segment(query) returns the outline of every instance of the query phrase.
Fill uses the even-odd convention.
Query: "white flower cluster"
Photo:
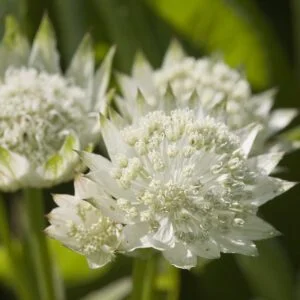
[[[31,163],[37,166],[43,162],[45,158],[50,156],[59,150],[64,140],[66,135],[73,131],[78,132],[88,125],[82,118],[83,115],[87,115],[88,113],[83,106],[85,95],[85,91],[79,87],[73,85],[61,76],[56,74],[52,75],[45,72],[39,72],[35,69],[31,68],[10,68],[6,70],[2,83],[0,83],[0,96],[1,100],[0,105],[0,145],[15,152],[24,154],[29,159]]]
[[[181,268],[189,268],[196,266],[198,257],[210,259],[220,257],[220,252],[256,255],[256,247],[252,241],[274,236],[278,233],[274,228],[260,219],[256,215],[259,206],[292,187],[292,183],[268,176],[282,157],[283,153],[271,153],[248,158],[260,126],[252,125],[236,131],[230,130],[227,126],[208,116],[198,119],[194,111],[187,109],[178,109],[167,114],[161,111],[152,112],[140,118],[136,124],[119,129],[108,119],[102,117],[102,134],[109,154],[110,160],[98,155],[85,152],[80,153],[82,160],[92,171],[80,180],[80,198],[85,200],[101,213],[96,223],[91,222],[85,230],[87,236],[85,247],[94,249],[95,245],[94,239],[88,238],[104,217],[109,217],[115,229],[106,233],[105,239],[113,239],[111,232],[120,239],[110,251],[128,252],[140,248],[152,248],[160,251],[170,263]],[[66,237],[57,237],[70,247],[75,242],[72,226],[64,226]],[[55,225],[57,217],[65,223],[67,212],[63,215],[54,212],[50,222]],[[104,255],[111,257],[111,252],[105,252],[99,245],[97,257],[101,257],[100,266]],[[56,236],[62,233],[59,228],[55,227]],[[89,258],[84,248],[81,252]]]
[[[61,241],[69,248],[77,252],[86,256],[90,267],[95,268],[101,267],[109,262],[113,259],[115,250],[117,249],[120,243],[120,237],[122,229],[122,225],[116,223],[109,218],[104,216],[102,212],[91,204],[82,200],[81,190],[80,185],[87,179],[78,177],[75,181],[75,196],[63,195],[53,195],[54,200],[59,206],[50,213],[48,217],[52,225],[46,229],[46,233],[51,237]]]
[[[123,98],[116,96],[115,100],[120,114],[106,104],[105,99],[113,51],[111,51],[99,71],[94,75],[93,58],[89,40],[85,39],[76,54],[65,76],[60,73],[53,34],[49,22],[45,18],[29,55],[23,63],[17,46],[26,45],[20,35],[7,61],[15,61],[2,68],[0,87],[0,189],[11,190],[26,186],[46,186],[72,178],[80,155],[83,164],[91,170],[87,175],[77,176],[75,180],[75,195],[55,195],[54,199],[58,206],[49,215],[50,226],[46,230],[48,235],[60,241],[66,246],[85,256],[92,268],[101,267],[113,259],[116,253],[128,253],[141,248],[151,248],[161,252],[170,263],[180,268],[188,269],[197,265],[198,258],[213,259],[224,253],[256,254],[256,247],[253,241],[276,236],[277,230],[256,216],[259,206],[291,188],[295,184],[269,176],[285,153],[271,150],[267,139],[275,132],[286,126],[295,114],[294,110],[270,112],[272,103],[271,93],[253,96],[248,83],[240,73],[231,69],[222,62],[205,58],[198,60],[184,56],[178,45],[170,48],[161,69],[153,71],[147,62],[139,58],[134,65],[132,78],[119,74],[119,82],[123,92]],[[83,151],[89,144],[98,141],[99,124],[109,158]],[[107,107],[108,115],[101,115],[98,124],[96,111],[105,112]],[[12,46],[4,40],[0,52]],[[281,141],[277,141],[276,148],[283,148]],[[79,150],[79,157],[72,149]]]
[[[6,32],[0,47],[1,62],[0,67],[0,190],[13,191],[23,187],[47,187],[71,179],[79,163],[78,155],[72,150],[82,150],[90,148],[99,140],[99,122],[98,113],[105,110],[105,97],[110,72],[113,50],[108,55],[102,66],[94,76],[94,60],[91,42],[88,36],[81,43],[65,75],[61,71],[59,65],[59,58],[56,48],[55,37],[49,20],[45,16],[38,31],[31,50],[27,41],[18,30],[18,25],[13,18],[8,18],[6,26]]]

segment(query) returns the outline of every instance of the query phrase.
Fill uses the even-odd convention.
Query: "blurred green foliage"
[[[256,91],[275,86],[279,88],[278,106],[292,106],[299,107],[299,89],[297,83],[300,79],[295,76],[294,67],[299,60],[300,53],[292,54],[294,39],[300,32],[292,28],[292,15],[290,9],[290,1],[259,0],[114,0],[0,0],[0,35],[3,34],[4,17],[10,13],[17,17],[28,37],[32,40],[43,14],[47,13],[54,24],[58,40],[58,46],[62,57],[61,62],[63,69],[68,65],[76,48],[86,32],[90,32],[93,38],[96,57],[99,63],[112,43],[117,46],[115,69],[129,72],[136,50],[142,50],[153,65],[158,68],[171,38],[176,37],[181,41],[189,54],[197,56],[214,53],[222,55],[229,64],[243,69]],[[189,299],[213,300],[217,299],[244,300],[256,299],[279,300],[295,300],[297,289],[299,294],[300,240],[299,234],[300,222],[299,214],[300,208],[298,196],[300,189],[296,188],[264,206],[261,213],[283,233],[283,237],[273,241],[266,241],[259,244],[261,255],[256,258],[225,256],[204,266],[199,270],[181,272],[181,299]],[[101,270],[89,270],[84,258],[51,241],[51,247],[58,267],[62,272],[67,289],[67,299],[77,300],[89,294],[85,299],[116,299],[108,296],[115,289],[126,294],[128,287],[128,281],[115,281],[130,274],[130,259],[122,259]],[[0,248],[0,277],[2,289],[1,299],[12,299],[12,294],[8,289],[11,279],[5,255]],[[298,153],[294,153],[286,158],[283,163],[290,171],[282,175],[287,179],[296,181],[300,177]],[[178,279],[169,273],[163,273],[157,279],[157,287],[162,291]],[[60,186],[55,191],[72,193],[72,184]],[[290,132],[291,137],[300,139],[299,128]],[[101,291],[93,293],[110,283],[115,284]],[[49,200],[48,210],[54,205]]]

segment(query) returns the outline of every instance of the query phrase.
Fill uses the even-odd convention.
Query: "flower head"
[[[98,189],[93,191],[89,190],[90,195],[86,198],[91,198],[99,209],[105,210],[106,214],[124,225],[122,246],[127,252],[139,248],[150,247],[160,250],[169,262],[180,268],[191,268],[197,264],[197,257],[210,258],[218,258],[221,252],[241,253],[247,255],[256,255],[256,247],[252,241],[272,237],[278,233],[275,229],[260,219],[256,215],[259,206],[290,188],[294,184],[267,176],[282,158],[282,153],[274,153],[248,158],[260,126],[251,124],[245,128],[233,132],[229,127],[210,117],[197,114],[194,110],[178,109],[170,112],[154,111],[141,118],[133,125],[118,129],[112,121],[102,118],[102,133],[111,161],[101,156],[83,152],[81,156],[84,162],[92,171],[86,176],[97,185]]]
[[[288,125],[297,113],[297,109],[280,109],[271,111],[274,99],[274,89],[254,96],[252,93],[250,85],[243,74],[225,64],[222,60],[208,57],[197,59],[186,55],[179,44],[174,41],[168,49],[161,68],[154,70],[140,52],[134,63],[131,78],[119,73],[118,78],[125,100],[118,98],[116,102],[120,110],[129,121],[134,121],[138,118],[136,109],[139,105],[133,102],[137,99],[136,94],[139,89],[146,96],[148,102],[143,113],[159,109],[165,110],[166,106],[174,109],[188,106],[193,108],[200,105],[211,115],[218,114],[221,106],[223,109],[223,117],[230,129],[238,129],[255,122],[264,125],[253,148],[252,153],[262,153],[266,150],[279,151],[290,149],[293,145],[285,141],[277,139],[275,143],[269,143],[269,138]],[[198,93],[200,103],[196,102],[191,103],[192,93]],[[171,91],[175,96],[174,101],[164,102]]]
[[[122,225],[115,222],[103,215],[101,211],[86,201],[82,200],[80,189],[81,182],[84,181],[89,184],[86,179],[78,177],[75,181],[75,196],[63,195],[54,195],[53,197],[58,206],[48,216],[51,225],[45,230],[50,237],[58,240],[71,249],[86,257],[91,268],[95,268],[102,267],[113,259],[121,241]]]
[[[86,36],[79,47],[65,75],[61,72],[54,33],[49,20],[45,16],[38,31],[31,50],[25,37],[19,32],[16,22],[11,18],[7,18],[6,31],[0,47],[0,54],[2,58],[0,69],[0,190],[8,191],[17,189],[24,186],[35,187],[43,187],[52,185],[72,178],[79,161],[74,149],[82,150],[92,146],[98,140],[99,132],[99,122],[96,111],[105,111],[105,97],[110,71],[113,49],[108,55],[98,72],[94,76],[94,58],[90,38]]]

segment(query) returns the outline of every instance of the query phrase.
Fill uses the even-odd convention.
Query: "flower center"
[[[136,153],[135,157],[127,157],[121,153],[115,157],[117,165],[111,174],[124,189],[131,189],[135,194],[136,198],[133,202],[122,198],[117,200],[120,207],[131,217],[146,221],[152,226],[153,231],[158,230],[160,221],[167,218],[174,228],[177,238],[187,242],[191,241],[193,232],[193,238],[204,238],[212,230],[226,232],[230,227],[242,224],[247,214],[255,212],[256,208],[246,204],[246,200],[252,197],[252,189],[256,182],[257,174],[248,167],[246,159],[240,147],[240,141],[238,137],[229,131],[227,127],[210,118],[196,120],[191,110],[174,110],[169,117],[162,112],[154,112],[141,119],[138,124],[125,128],[122,132],[125,141],[132,149]]]
[[[120,236],[121,228],[120,228],[108,218],[100,216],[95,222],[88,227],[83,225],[78,225],[73,222],[70,223],[68,227],[69,227],[68,236],[73,238],[76,242],[76,246],[78,250],[86,255],[90,255],[97,252],[102,250],[106,251],[110,248],[114,249],[119,243],[118,237]],[[107,249],[103,249],[103,247],[107,247]]]
[[[37,165],[45,161],[51,155],[60,149],[65,137],[68,132],[73,131],[78,132],[82,125],[81,121],[87,113],[82,105],[85,96],[85,92],[58,74],[50,74],[29,68],[23,68],[19,69],[9,68],[6,72],[2,81],[0,81],[0,145],[27,157],[33,163]]]

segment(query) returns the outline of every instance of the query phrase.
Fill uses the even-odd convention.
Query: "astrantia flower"
[[[101,267],[111,261],[115,257],[115,252],[118,248],[120,244],[120,240],[122,229],[122,225],[115,222],[103,215],[101,211],[88,202],[82,200],[81,189],[82,181],[89,185],[86,179],[79,177],[75,181],[75,196],[65,195],[54,195],[53,198],[59,207],[52,210],[48,217],[51,224],[45,231],[50,237],[56,239],[61,242],[67,247],[86,257],[91,268],[96,268]]]
[[[256,216],[259,206],[292,187],[292,183],[268,176],[284,153],[273,153],[247,158],[260,127],[253,124],[233,132],[222,123],[212,118],[188,109],[178,109],[167,114],[161,111],[152,112],[141,118],[131,126],[119,129],[110,121],[102,117],[102,133],[111,161],[99,155],[82,152],[82,160],[92,171],[86,176],[97,184],[98,189],[88,189],[90,194],[86,198],[93,199],[93,203],[111,217],[124,225],[122,246],[127,252],[139,248],[151,247],[160,250],[170,263],[181,268],[191,268],[197,264],[197,257],[214,259],[220,256],[220,252],[250,255],[256,254],[256,247],[252,241],[272,237],[278,233],[275,229]]]
[[[105,110],[104,100],[109,78],[113,51],[110,52],[99,70],[94,76],[94,58],[90,38],[86,36],[79,47],[65,75],[61,72],[54,33],[48,19],[44,18],[35,38],[30,52],[28,41],[19,33],[17,25],[13,19],[9,18],[7,23],[5,35],[0,46],[0,55],[1,59],[0,68],[0,190],[12,191],[22,187],[43,187],[52,185],[72,178],[78,162],[78,156],[73,150],[82,150],[92,146],[99,138],[99,123],[97,112]]]
[[[254,96],[250,86],[243,74],[229,67],[221,60],[207,57],[199,59],[186,56],[178,42],[173,42],[170,46],[160,69],[154,70],[141,54],[137,55],[132,72],[132,78],[119,74],[119,83],[125,99],[117,98],[117,105],[128,121],[137,120],[136,109],[139,103],[133,103],[136,99],[137,88],[141,90],[143,94],[147,95],[148,104],[143,113],[159,109],[164,109],[164,99],[169,90],[173,92],[177,101],[166,104],[174,109],[182,107],[198,105],[198,103],[189,104],[192,93],[196,92],[199,96],[201,104],[211,115],[217,114],[220,107],[225,107],[225,116],[227,125],[232,129],[238,129],[255,122],[262,124],[263,128],[252,151],[258,153],[263,153],[266,149],[274,151],[291,149],[292,145],[286,141],[277,139],[275,143],[268,143],[269,138],[288,125],[297,113],[297,109],[279,109],[271,111],[274,100],[274,89]]]

